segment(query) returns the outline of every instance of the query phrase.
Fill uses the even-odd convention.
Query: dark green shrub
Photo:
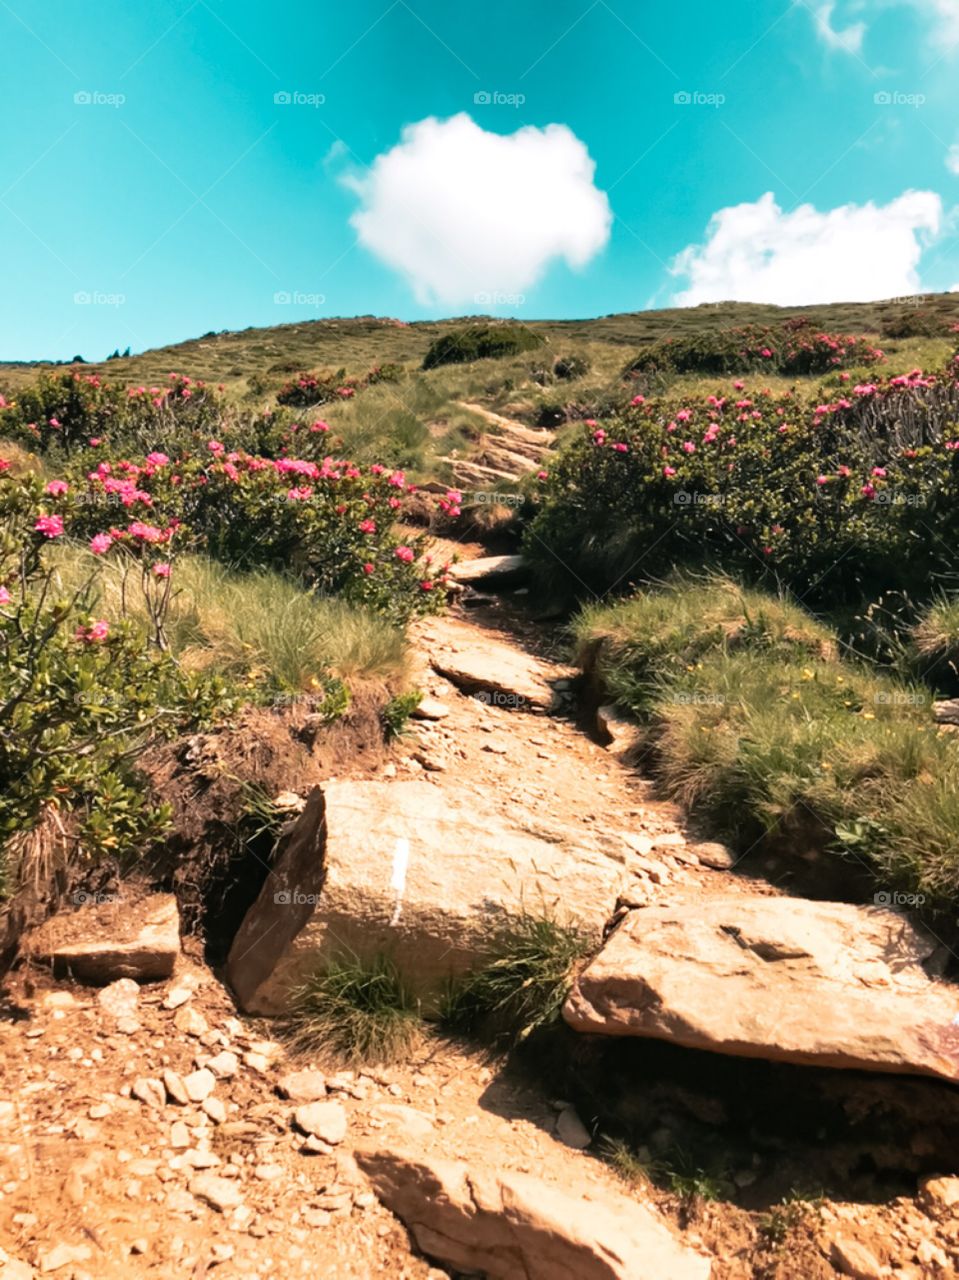
[[[497,358],[515,355],[538,348],[544,344],[544,338],[523,325],[505,323],[469,325],[450,331],[434,341],[430,346],[423,361],[422,369],[427,370],[447,364],[464,363],[487,358]]]
[[[590,372],[591,362],[584,356],[571,355],[558,358],[554,363],[553,372],[558,379],[565,380],[574,380],[585,376]]]

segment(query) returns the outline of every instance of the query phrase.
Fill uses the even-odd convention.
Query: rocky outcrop
[[[959,989],[931,980],[922,966],[936,946],[898,913],[886,909],[790,898],[737,895],[685,901],[631,912],[577,981],[564,1008],[564,1020],[577,1031],[609,1035],[651,1037],[721,1053],[829,1067],[930,1075],[959,1080]]]
[[[558,1188],[524,1173],[474,1171],[465,1163],[392,1150],[360,1149],[355,1156],[382,1202],[405,1223],[422,1252],[450,1267],[500,1280],[668,1280],[709,1280],[711,1261],[680,1243],[654,1210],[616,1192],[605,1191],[601,1200],[587,1198],[581,1187]]]
[[[315,791],[234,941],[227,964],[228,978],[243,1007],[250,1012],[277,1013],[285,1009],[287,992],[305,973],[333,955],[349,951],[363,957],[388,954],[428,1006],[451,976],[472,968],[486,954],[492,937],[519,915],[532,911],[576,924],[599,941],[628,874],[622,844],[618,860],[599,838],[530,831],[517,807],[492,808],[489,796],[461,786],[440,786],[420,781],[333,782]]]
[[[571,670],[526,653],[492,635],[478,634],[476,628],[452,618],[432,620],[423,628],[423,638],[431,667],[461,690],[489,704],[514,711],[545,712],[555,701],[553,683],[574,674]]]
[[[107,903],[81,904],[78,910],[55,916],[31,935],[24,945],[24,952],[37,962],[51,966],[56,973],[68,974],[81,982],[107,984],[123,978],[141,981],[159,980],[171,976],[180,949],[178,908],[173,895],[161,894],[132,903]]]

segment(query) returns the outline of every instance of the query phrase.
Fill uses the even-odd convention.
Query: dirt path
[[[324,1276],[334,1280],[437,1280],[445,1274],[417,1255],[403,1226],[370,1194],[349,1153],[375,1139],[470,1162],[471,1168],[531,1172],[551,1183],[598,1194],[623,1187],[607,1163],[558,1140],[556,1123],[561,1103],[484,1056],[439,1040],[427,1040],[412,1061],[388,1070],[326,1075],[326,1098],[345,1113],[344,1140],[311,1145],[290,1121],[295,1102],[280,1097],[277,1084],[291,1068],[318,1066],[286,1060],[268,1025],[238,1018],[228,993],[205,967],[184,957],[173,980],[139,989],[134,1026],[117,1027],[114,988],[99,992],[22,970],[12,976],[0,1036],[0,1280],[52,1274],[60,1280],[186,1276],[254,1279]],[[416,721],[385,767],[385,776],[417,775],[474,789],[478,806],[520,813],[530,830],[557,840],[613,842],[635,855],[637,901],[650,901],[680,885],[684,892],[776,892],[700,862],[673,807],[654,801],[645,782],[581,728],[554,651],[555,640],[505,603],[420,623],[414,634],[420,688],[444,709],[440,719]],[[827,1260],[838,1229],[880,1252],[893,1240],[897,1266],[880,1273],[901,1280],[956,1274],[914,1198],[823,1204],[779,1239],[761,1235],[757,1217],[728,1204],[698,1201],[645,1187],[634,1192],[666,1213],[687,1244],[710,1252],[714,1280],[808,1280],[852,1273]],[[559,682],[559,697],[550,714],[522,704],[497,687],[462,689],[446,674],[470,645],[494,658],[499,644]],[[212,1056],[219,1061],[212,1103],[171,1102],[146,1082],[188,1076]]]

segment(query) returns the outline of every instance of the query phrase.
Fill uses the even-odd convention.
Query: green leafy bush
[[[567,381],[578,379],[584,377],[590,372],[591,363],[586,356],[569,355],[556,359],[552,370],[556,378]]]
[[[502,324],[470,325],[449,331],[431,344],[423,360],[423,370],[429,370],[446,364],[465,363],[481,359],[511,356],[535,349],[543,345],[544,338],[522,325],[503,323]]]
[[[658,578],[676,566],[717,566],[753,580],[782,581],[820,606],[861,600],[880,590],[906,588],[920,594],[952,570],[959,527],[959,386],[951,374],[929,378],[916,371],[883,383],[857,383],[832,396],[807,401],[793,392],[749,391],[741,381],[727,394],[654,400],[636,396],[625,412],[601,425],[589,422],[550,468],[540,511],[527,533],[526,552],[539,567],[543,581],[570,595]]]
[[[737,328],[715,329],[688,336],[665,339],[651,344],[623,369],[623,378],[654,384],[675,374],[692,373],[724,375],[759,371],[786,376],[821,374],[836,369],[870,365],[883,360],[883,353],[862,337],[820,332],[802,318],[776,326],[749,325]]]
[[[35,476],[14,478],[0,468],[0,846],[6,855],[48,812],[66,815],[75,864],[107,856],[121,860],[134,857],[164,826],[168,811],[147,801],[133,761],[150,738],[203,725],[234,705],[221,679],[187,673],[167,654],[147,647],[133,627],[112,624],[95,613],[89,583],[82,582],[64,593],[43,558],[50,539],[59,536],[57,520],[38,514],[43,483]],[[6,889],[15,888],[22,872],[15,862],[3,869]]]

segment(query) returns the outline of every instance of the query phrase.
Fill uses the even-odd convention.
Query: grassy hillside
[[[326,320],[214,333],[133,356],[84,365],[88,371],[108,373],[113,379],[135,383],[159,382],[172,370],[225,385],[236,395],[258,394],[256,380],[268,387],[303,369],[344,367],[351,374],[388,361],[418,366],[432,340],[463,323],[463,319],[409,323],[386,318],[360,317]],[[885,337],[902,321],[941,329],[959,321],[959,294],[932,294],[905,300],[783,308],[764,304],[738,303],[705,304],[694,308],[645,311],[581,320],[524,322],[558,353],[587,344],[616,348],[617,365],[625,362],[624,348],[636,348],[668,336],[679,336],[748,323],[773,324],[791,316],[806,316],[817,325],[836,331],[865,333]],[[0,387],[10,392],[54,364],[40,360],[28,363],[0,362]]]

